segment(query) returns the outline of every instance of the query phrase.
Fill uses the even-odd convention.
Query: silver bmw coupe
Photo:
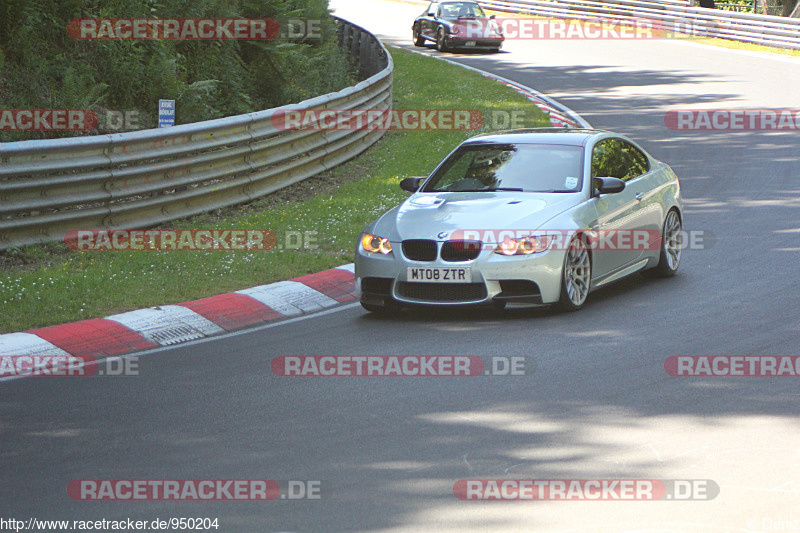
[[[581,309],[591,291],[636,272],[664,277],[675,275],[681,259],[683,208],[678,179],[670,167],[654,158],[628,137],[603,130],[546,128],[483,134],[467,140],[450,153],[427,178],[405,178],[399,185],[413,194],[408,199],[365,227],[359,239],[355,259],[356,284],[362,306],[372,312],[396,310],[404,306],[479,305],[555,305],[566,311]]]

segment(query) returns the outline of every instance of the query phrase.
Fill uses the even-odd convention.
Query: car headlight
[[[364,234],[361,240],[361,244],[363,249],[368,252],[376,253],[389,254],[392,250],[390,242],[385,238],[370,234]]]
[[[528,255],[542,252],[548,249],[554,238],[546,236],[529,236],[517,239],[507,238],[495,248],[495,253],[508,256],[519,255]]]

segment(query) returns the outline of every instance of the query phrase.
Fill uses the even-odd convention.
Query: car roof
[[[551,144],[584,146],[590,138],[604,136],[610,133],[604,130],[569,128],[532,128],[528,129],[507,130],[483,134],[468,139],[464,144],[483,143],[512,144]]]

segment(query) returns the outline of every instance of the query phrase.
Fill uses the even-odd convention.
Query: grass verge
[[[686,38],[685,41],[719,47],[729,49],[770,53],[793,56],[800,56],[800,50],[794,49],[771,47],[747,42],[716,38]]]
[[[7,251],[0,254],[0,332],[4,333],[103,316],[123,311],[191,300],[307,274],[351,262],[356,240],[363,226],[408,196],[397,186],[403,177],[427,175],[456,144],[480,131],[391,131],[364,154],[332,171],[249,204],[169,224],[173,228],[254,228],[274,230],[278,237],[278,248],[268,251],[203,251],[79,252],[70,250],[61,242]],[[395,67],[394,109],[477,109],[487,118],[494,111],[522,111],[522,126],[533,127],[549,126],[548,119],[539,109],[516,91],[468,70],[432,58],[392,48]]]

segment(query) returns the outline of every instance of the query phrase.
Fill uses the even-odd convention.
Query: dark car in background
[[[430,3],[425,12],[415,19],[412,29],[414,45],[423,46],[429,41],[434,42],[438,51],[443,52],[455,49],[478,49],[496,52],[501,49],[504,38],[500,27],[496,24],[494,15],[488,16],[478,3],[467,1],[435,1]]]

